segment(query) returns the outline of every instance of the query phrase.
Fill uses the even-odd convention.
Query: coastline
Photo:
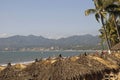
[[[14,51],[15,52],[11,51],[7,51],[3,52],[5,51],[1,52],[0,50],[0,65],[3,65],[4,66],[8,63],[13,63],[11,64],[18,63],[27,63],[28,61],[28,63],[35,60],[37,58],[38,59],[52,57],[56,57],[60,54],[65,57],[73,56],[83,54],[86,52],[89,53],[94,53],[97,51],[95,50],[67,50],[63,51],[48,51],[36,52],[38,51],[34,52],[35,51],[27,52],[22,52],[16,51],[18,52]]]
[[[21,62],[11,63],[12,67],[13,66],[17,64],[20,64],[27,65],[36,61],[24,61],[26,62]],[[0,66],[5,67],[9,64],[0,64]]]

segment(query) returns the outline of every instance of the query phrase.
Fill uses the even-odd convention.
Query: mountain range
[[[88,34],[86,35],[81,35],[77,36],[79,35],[72,36],[65,38],[55,39],[51,39],[40,36],[28,35],[30,36],[21,36],[19,35],[13,36],[6,38],[0,38],[0,50],[11,49],[11,50],[15,49],[13,50],[18,50],[22,48],[34,48],[38,47],[47,48],[56,47],[58,50],[58,48],[61,49],[96,49],[101,48],[97,45],[100,43],[100,40],[98,36],[93,36]]]

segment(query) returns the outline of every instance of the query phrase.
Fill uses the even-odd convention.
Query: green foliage
[[[120,41],[120,28],[118,28],[117,20],[120,20],[120,0],[93,0],[95,7],[95,9],[89,9],[85,11],[85,15],[93,14],[94,12],[96,20],[99,22],[101,21],[102,25],[101,29],[99,30],[101,34],[99,37],[101,38],[102,45],[104,42],[107,42],[108,46],[109,49]]]
[[[106,23],[106,30],[109,42],[110,42],[111,47],[118,43],[119,42],[118,38],[117,31],[114,24],[113,18],[112,17],[110,18],[109,19]],[[103,41],[103,42],[107,41],[105,39],[105,33],[103,27],[99,30],[101,33],[101,35],[99,36]]]

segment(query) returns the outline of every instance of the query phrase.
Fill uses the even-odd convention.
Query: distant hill
[[[15,36],[14,36],[6,38],[0,38],[0,50],[3,50],[8,48],[16,50],[19,50],[21,48],[28,48],[41,47],[48,48],[54,46],[52,47],[56,47],[60,49],[95,49],[99,48],[98,45],[99,41],[100,43],[100,38],[99,40],[98,36],[87,35],[73,36],[65,38],[61,38],[56,40],[57,39],[51,39],[45,38],[41,36],[33,36],[35,35],[23,36],[17,35]]]

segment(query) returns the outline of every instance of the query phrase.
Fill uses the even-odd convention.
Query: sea
[[[78,55],[83,54],[86,52],[87,53],[93,53],[97,51],[93,50],[67,50],[65,51],[29,51],[31,52],[25,51],[27,52],[23,51],[25,52],[17,51],[0,51],[0,65],[6,66],[8,63],[14,64],[19,63],[25,64],[33,62],[35,59],[41,59],[51,57],[56,57],[61,54],[63,57],[67,57],[74,56]]]

